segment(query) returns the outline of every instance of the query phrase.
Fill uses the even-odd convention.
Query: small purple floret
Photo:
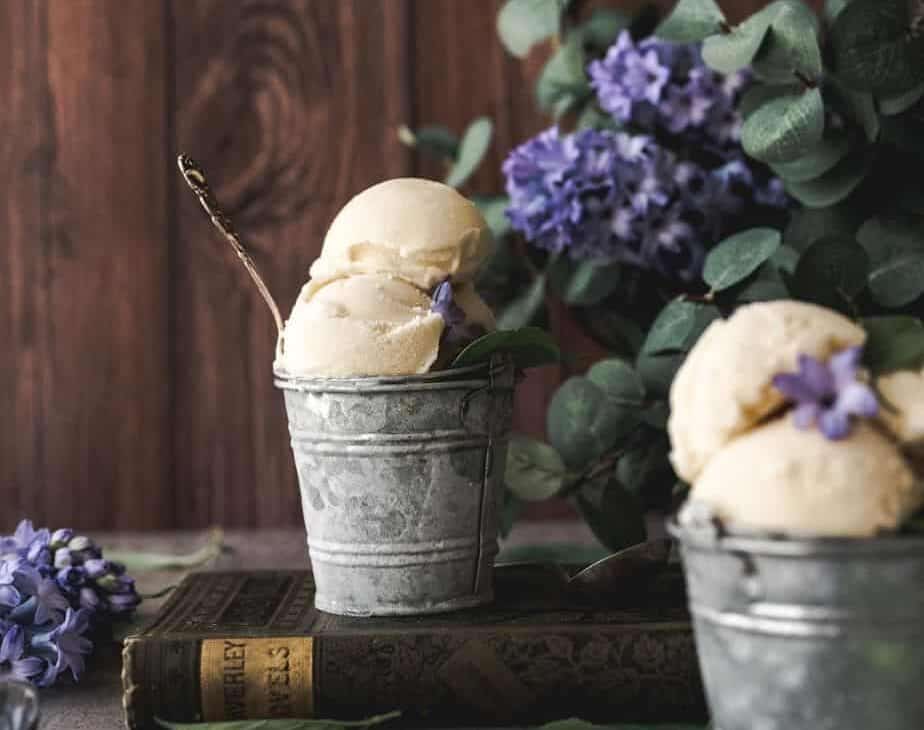
[[[840,440],[849,435],[853,417],[872,418],[878,414],[878,401],[872,389],[857,378],[862,351],[861,347],[851,347],[843,350],[831,357],[826,364],[808,355],[800,355],[798,360],[799,372],[779,374],[774,377],[773,384],[794,406],[793,418],[797,428],[806,429],[816,425],[828,440]]]

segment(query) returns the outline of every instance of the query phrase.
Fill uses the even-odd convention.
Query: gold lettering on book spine
[[[311,637],[264,638],[233,638],[207,639],[202,642],[200,658],[200,677],[202,720],[206,722],[284,718],[313,718],[313,641]]]

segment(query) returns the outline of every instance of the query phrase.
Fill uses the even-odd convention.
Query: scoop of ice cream
[[[711,459],[693,486],[689,505],[706,504],[728,527],[764,530],[796,535],[827,536],[868,536],[897,527],[924,502],[924,488],[916,482],[908,466],[895,445],[868,423],[858,423],[845,440],[831,441],[816,429],[799,430],[786,415],[734,439]]]
[[[365,190],[350,200],[335,218],[326,235],[321,255],[311,267],[311,277],[319,283],[340,276],[364,273],[386,273],[400,277],[428,291],[450,276],[455,284],[469,281],[490,252],[493,244],[490,230],[476,206],[451,187],[435,181],[413,178],[400,178],[386,181]]]
[[[904,444],[920,445],[924,446],[924,369],[920,372],[910,371],[898,371],[879,378],[875,384],[885,402],[881,404],[879,415],[881,420],[895,437]]]
[[[727,320],[716,320],[706,330],[691,351],[675,377],[670,392],[671,413],[668,426],[672,447],[671,460],[679,476],[692,483],[715,454],[735,436],[748,430],[783,404],[784,396],[771,385],[774,374],[796,370],[799,353],[823,360],[844,347],[861,345],[865,339],[864,331],[848,319],[833,311],[815,305],[794,301],[782,300],[748,305],[740,308]]]
[[[304,287],[286,324],[283,352],[277,356],[276,367],[292,375],[334,377],[417,374],[427,372],[437,358],[443,326],[442,317],[429,311],[430,299],[425,293],[404,280],[385,275],[359,275],[335,279],[320,286],[312,286],[312,281]]]

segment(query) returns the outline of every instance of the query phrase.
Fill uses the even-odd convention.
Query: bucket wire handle
[[[214,196],[200,165],[184,154],[178,154],[177,163],[184,180],[196,196],[213,224],[232,248],[255,284],[273,316],[278,334],[278,348],[280,353],[284,351],[284,323],[278,306],[258,270],[255,263],[243,244],[230,219],[223,211]]]

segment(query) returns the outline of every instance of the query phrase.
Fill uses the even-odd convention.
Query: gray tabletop
[[[115,730],[124,726],[121,704],[121,660],[119,643],[115,642],[97,648],[79,685],[65,680],[57,687],[42,691],[42,730]],[[304,566],[308,563],[303,531],[291,529],[279,530],[237,531],[225,534],[227,549],[207,566],[214,569],[239,570]],[[93,536],[104,549],[175,553],[189,553],[203,544],[206,538],[205,530],[196,532],[99,534]],[[518,524],[509,538],[502,543],[502,550],[514,550],[526,544],[566,542],[590,546],[596,543],[584,524],[543,522]],[[175,571],[135,572],[140,593],[153,593],[180,580],[184,573]],[[153,616],[165,599],[149,599],[140,606],[138,618],[143,621]]]

